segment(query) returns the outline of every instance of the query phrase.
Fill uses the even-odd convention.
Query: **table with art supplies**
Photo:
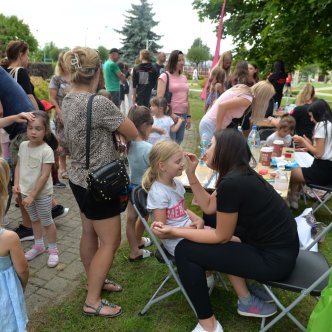
[[[256,169],[259,174],[268,182],[275,187],[276,191],[280,194],[282,198],[287,199],[290,179],[291,173],[291,169],[299,166],[295,159],[295,153],[294,148],[280,146],[276,148],[270,147],[262,147],[261,152],[261,158],[258,164]],[[276,149],[280,149],[279,156],[273,156],[273,153],[275,153]]]

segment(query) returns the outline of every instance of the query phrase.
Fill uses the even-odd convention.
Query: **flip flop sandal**
[[[143,249],[147,247],[151,246],[152,242],[151,242],[150,238],[146,237],[142,237],[142,238],[144,242],[144,243],[138,246],[139,249]]]
[[[106,299],[102,299],[100,303],[97,308],[96,308],[85,303],[84,306],[84,307],[89,308],[95,310],[90,312],[83,310],[83,314],[89,316],[96,316],[108,318],[113,318],[118,316],[122,314],[122,310],[120,307],[120,309],[117,313],[111,314],[101,314],[100,312],[103,307],[108,306],[112,308],[118,307],[115,304],[111,303],[109,303]]]
[[[129,259],[128,257],[129,262],[135,262],[140,261],[146,258],[153,256],[153,253],[148,250],[142,249],[143,253],[140,255],[134,258],[129,257]]]
[[[111,280],[107,279],[105,279],[104,284],[102,290],[108,291],[111,292],[121,292],[123,290],[121,286],[121,285],[118,284]],[[115,288],[111,289],[106,286],[110,285],[114,287]]]
[[[67,171],[63,171],[62,173],[61,171],[61,177],[64,179],[69,179],[69,177]]]

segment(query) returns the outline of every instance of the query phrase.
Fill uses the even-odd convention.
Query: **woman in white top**
[[[290,203],[292,208],[297,209],[298,207],[299,192],[301,184],[310,183],[321,185],[328,185],[332,183],[332,113],[330,107],[326,101],[322,99],[318,99],[311,104],[307,110],[311,120],[315,125],[313,133],[313,143],[305,136],[300,136],[296,135],[292,138],[297,145],[302,147],[314,156],[313,164],[309,167],[303,168],[296,168],[292,170],[291,177],[291,186]]]

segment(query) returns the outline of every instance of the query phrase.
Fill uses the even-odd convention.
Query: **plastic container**
[[[288,187],[288,179],[287,174],[283,169],[279,168],[276,172],[276,174],[274,182],[274,188],[281,191],[286,190]]]

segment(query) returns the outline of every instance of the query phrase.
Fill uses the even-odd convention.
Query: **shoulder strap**
[[[166,86],[166,90],[164,91],[169,91],[169,75],[167,71],[165,71],[165,73],[167,77]]]
[[[91,130],[92,112],[92,104],[93,100],[96,95],[97,94],[92,94],[89,98],[87,105],[87,109],[86,126],[86,168],[88,171],[90,164],[89,165],[90,154],[90,144]]]

